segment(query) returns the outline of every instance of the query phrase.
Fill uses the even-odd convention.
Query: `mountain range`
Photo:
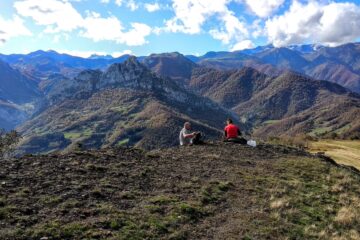
[[[250,132],[257,137],[309,135],[315,137],[331,137],[354,138],[360,137],[360,43],[353,43],[333,48],[313,45],[291,46],[284,48],[276,48],[270,45],[236,52],[210,52],[201,57],[193,56],[185,56],[179,53],[153,54],[149,56],[136,58],[128,55],[117,58],[106,56],[76,57],[51,51],[39,51],[25,55],[0,55],[0,127],[7,129],[17,128],[23,135],[20,153],[34,153],[61,150],[68,150],[81,145],[87,148],[98,148],[117,145],[134,145],[146,149],[159,148],[177,144],[177,135],[184,121],[192,121],[195,128],[205,132],[208,138],[219,138],[225,119],[230,116],[237,120],[243,130]]]
[[[221,69],[228,69],[241,68],[245,66],[252,67],[262,72],[272,75],[278,75],[280,72],[290,70],[306,75],[319,80],[325,80],[337,83],[355,92],[360,92],[360,43],[350,43],[348,44],[332,48],[322,46],[312,45],[292,46],[288,47],[276,48],[270,45],[253,49],[234,52],[210,52],[201,57],[189,56],[193,61],[201,65]]]
[[[21,126],[19,130],[24,136],[21,151],[26,152],[33,152],[54,150],[60,148],[72,149],[79,142],[86,147],[95,148],[118,145],[135,145],[146,149],[162,147],[176,144],[179,129],[185,121],[191,121],[196,129],[206,133],[210,137],[217,138],[220,134],[219,129],[223,120],[221,116],[229,116],[229,112],[218,104],[206,98],[193,94],[169,79],[158,77],[133,57],[122,63],[113,64],[104,72],[93,70],[84,71],[75,78],[62,80],[50,90],[47,96],[47,105],[41,113]]]

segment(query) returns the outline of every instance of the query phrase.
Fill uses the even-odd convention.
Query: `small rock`
[[[41,240],[48,240],[50,238],[46,237],[42,237],[42,238],[39,239]]]
[[[6,185],[6,182],[4,181],[5,182],[1,182],[1,185]]]

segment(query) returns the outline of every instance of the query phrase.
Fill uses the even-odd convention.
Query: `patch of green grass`
[[[16,212],[17,208],[14,206],[10,205],[6,205],[2,207],[0,207],[0,220],[8,219],[14,217],[14,212]]]
[[[36,226],[32,229],[27,230],[29,231],[28,235],[30,235],[34,238],[39,239],[45,236],[51,239],[72,239],[76,238],[77,240],[80,236],[84,236],[88,228],[89,227],[85,225],[80,223],[74,223],[62,224],[56,221],[52,222],[49,222],[45,224]]]
[[[311,131],[311,133],[309,133],[309,135],[314,136],[320,136],[332,131],[332,127],[318,127],[320,128],[316,128]]]
[[[138,193],[131,191],[125,191],[119,194],[122,200],[123,199],[131,200],[136,198],[136,194]]]
[[[353,126],[350,124],[346,124],[346,125],[336,130],[335,133],[339,134],[343,134],[342,133],[347,131]]]
[[[131,110],[132,110],[133,106],[131,105],[129,106],[121,106],[111,107],[111,110],[119,113],[123,115],[128,115]]]
[[[178,200],[173,197],[169,196],[159,195],[160,196],[156,196],[150,199],[149,202],[155,204],[163,205],[164,204],[168,204],[174,202],[175,202]]]
[[[129,138],[125,138],[127,139],[124,139],[120,141],[118,141],[117,146],[124,146],[128,144],[129,142]]]
[[[64,137],[67,139],[72,140],[80,138],[82,134],[78,132],[66,132],[65,134],[64,132]]]
[[[93,132],[91,128],[84,128],[81,130],[69,132],[65,132],[64,135],[65,138],[71,140],[75,140],[80,138],[81,137],[88,137],[92,136]]]
[[[255,185],[262,190],[257,193],[257,204],[262,204],[267,214],[264,219],[260,219],[258,223],[249,223],[249,227],[257,235],[247,234],[251,237],[261,238],[267,236],[275,236],[280,232],[282,236],[286,236],[290,239],[316,239],[320,238],[320,233],[324,234],[329,237],[322,237],[327,240],[333,234],[344,234],[347,230],[334,222],[336,218],[341,219],[338,221],[349,222],[355,227],[360,227],[359,223],[352,219],[346,220],[345,214],[339,216],[340,208],[342,204],[341,197],[346,198],[349,209],[355,209],[360,199],[356,196],[359,190],[357,185],[348,175],[345,170],[338,169],[331,167],[327,164],[311,158],[293,158],[279,160],[274,165],[275,172],[268,174],[264,172],[258,177],[252,176],[244,179],[244,185]],[[346,185],[347,187],[347,193],[342,192]]]
[[[93,133],[93,131],[89,128],[87,128],[82,132],[82,136],[86,137],[90,137]]]
[[[196,221],[205,216],[208,214],[205,210],[205,209],[195,203],[182,203],[178,205],[178,209],[180,213],[181,214],[192,222]]]
[[[61,201],[62,203],[62,198],[58,196],[44,196],[46,197],[42,197],[39,201],[47,205],[56,205],[60,203]]]
[[[69,199],[61,203],[60,204],[59,206],[60,208],[65,210],[70,209],[81,207],[82,205],[80,201],[75,199]]]
[[[217,203],[223,200],[224,194],[224,193],[230,189],[233,184],[229,182],[214,182],[207,186],[202,189],[200,197],[203,204],[208,204]]]
[[[269,121],[265,121],[264,124],[267,125],[278,123],[280,120],[267,120]]]

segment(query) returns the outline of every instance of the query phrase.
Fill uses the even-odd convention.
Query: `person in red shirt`
[[[224,130],[225,140],[227,142],[234,142],[243,144],[247,144],[244,141],[244,139],[239,137],[241,134],[239,127],[237,127],[234,123],[233,125],[233,120],[229,118],[228,120],[227,118],[227,125]]]

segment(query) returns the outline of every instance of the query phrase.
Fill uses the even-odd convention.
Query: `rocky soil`
[[[40,156],[25,156],[19,159],[0,159],[0,239],[215,239],[359,239],[360,220],[360,176],[337,166],[332,163],[298,150],[282,146],[262,145],[255,148],[240,145],[217,143],[212,143],[203,146],[179,147],[148,152],[142,150],[127,148],[117,148],[71,153],[65,155],[55,154]]]

